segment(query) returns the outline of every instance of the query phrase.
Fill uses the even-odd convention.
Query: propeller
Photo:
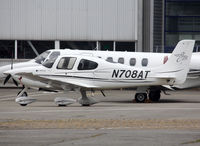
[[[13,82],[17,87],[18,85],[18,84],[16,80],[13,79],[15,78],[12,78]]]
[[[103,91],[104,90],[100,90],[103,96],[106,97],[106,96]]]
[[[5,78],[4,82],[4,86],[8,81],[12,76],[10,75],[12,74],[10,74]],[[13,82],[17,87],[18,85],[17,81],[13,78],[12,78]]]
[[[5,79],[4,81],[4,85],[7,83],[11,76],[11,74],[9,74]]]

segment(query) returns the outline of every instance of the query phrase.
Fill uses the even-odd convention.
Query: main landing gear
[[[144,103],[145,102],[147,98],[147,94],[145,93],[136,93],[135,96],[135,101],[138,103]]]
[[[77,101],[83,106],[89,106],[94,104],[98,102],[96,101],[92,98],[87,96],[86,91],[84,88],[81,88],[80,91],[81,93],[81,97],[77,100],[72,99],[70,98],[62,97],[58,97],[53,101],[59,106],[65,106],[75,103]]]
[[[94,104],[98,102],[96,101],[92,98],[87,96],[86,91],[85,89],[81,88],[80,90],[82,98],[81,96],[78,101],[82,106],[89,106]]]
[[[158,102],[160,100],[161,94],[161,90],[157,89],[151,89],[147,90],[149,89],[145,87],[140,87],[139,89],[138,87],[135,95],[135,101],[138,103],[144,103],[147,99],[148,96],[149,98],[149,100],[153,102]]]
[[[150,89],[149,94],[149,100],[151,100],[153,102],[158,102],[160,99],[161,95],[161,91],[159,90],[153,90],[151,91]]]

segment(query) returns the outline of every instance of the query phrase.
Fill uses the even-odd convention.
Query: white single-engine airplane
[[[52,62],[48,62],[39,67],[27,67],[23,69],[15,69],[5,72],[8,76],[12,76],[13,80],[18,80],[20,78],[25,78],[29,80],[33,80],[41,83],[40,86],[49,89],[68,90],[77,88],[81,90],[82,97],[79,101],[80,104],[85,105],[91,105],[95,103],[94,99],[87,97],[86,92],[88,90],[100,90],[122,88],[137,87],[137,92],[134,99],[138,102],[144,102],[147,97],[147,89],[152,88],[163,85],[170,85],[170,86],[182,84],[185,82],[189,68],[189,64],[190,62],[195,41],[193,40],[185,40],[179,42],[171,55],[166,63],[158,67],[142,67],[138,68],[123,64],[117,63],[112,63],[96,57],[84,55],[62,55]],[[19,97],[15,100],[22,105],[26,105],[32,102],[26,97],[21,97],[26,90],[28,86],[25,87],[18,96]],[[160,96],[160,92],[153,92],[153,90],[149,93],[149,97],[155,97]],[[68,105],[67,101],[64,103]]]

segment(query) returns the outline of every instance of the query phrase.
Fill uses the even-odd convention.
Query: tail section
[[[168,61],[167,60],[166,64],[165,64],[158,68],[155,69],[157,70],[156,73],[161,77],[167,78],[168,77],[173,77],[175,80],[174,84],[181,84],[185,82],[187,75],[187,74],[189,70],[189,63],[190,63],[193,50],[195,42],[195,40],[181,40],[183,41],[179,41]]]

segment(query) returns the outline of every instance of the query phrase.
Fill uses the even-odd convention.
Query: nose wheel
[[[23,92],[21,96],[25,97],[29,97],[28,96],[27,92]],[[20,103],[22,104],[18,103],[22,106],[27,106],[27,104],[24,104]],[[16,95],[18,95],[23,91],[21,91]]]
[[[21,96],[25,97],[29,97],[28,96],[27,92],[23,92]],[[27,106],[27,104],[20,103],[22,104],[18,103],[22,106]],[[18,95],[23,91],[21,91],[16,95]],[[18,100],[18,102],[19,102],[19,101]]]
[[[15,102],[21,105],[22,106],[27,106],[27,105],[32,103],[36,101],[36,99],[29,97],[28,96],[27,92],[26,92],[28,88],[29,87],[25,87],[22,89],[23,90],[19,92],[17,98],[16,97]]]
[[[27,106],[27,104],[19,104],[22,106]]]

